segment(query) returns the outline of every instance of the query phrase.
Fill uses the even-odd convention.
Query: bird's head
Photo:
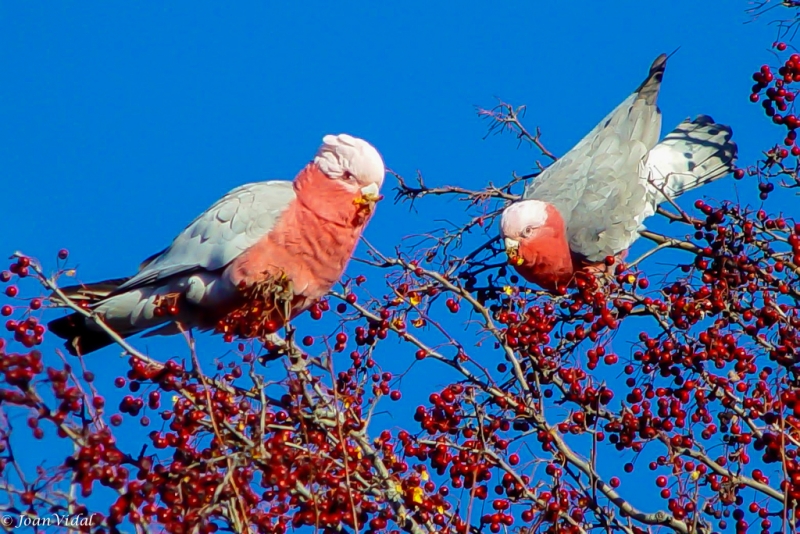
[[[364,140],[346,134],[326,135],[313,161],[325,175],[332,180],[336,180],[346,189],[354,194],[354,203],[371,212],[376,202],[381,199],[380,191],[385,175],[385,167],[381,156],[373,146]]]
[[[536,200],[524,200],[512,204],[504,210],[501,216],[501,231],[509,264],[518,267],[531,262],[532,258],[526,258],[525,253],[529,248],[529,244],[537,234],[548,223],[548,205],[544,202]]]

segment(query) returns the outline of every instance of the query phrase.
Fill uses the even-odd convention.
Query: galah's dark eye
[[[351,172],[346,170],[345,172],[344,170],[343,178],[344,180],[351,181],[355,180],[355,175]]]

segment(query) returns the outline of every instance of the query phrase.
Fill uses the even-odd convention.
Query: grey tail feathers
[[[652,178],[656,185],[665,186],[665,192],[674,197],[720,178],[733,171],[738,151],[738,147],[732,139],[732,130],[729,126],[716,123],[710,116],[701,115],[691,121],[685,120],[652,149],[648,157],[648,164],[655,172]]]
[[[637,89],[638,97],[645,100],[648,105],[655,105],[665,70],[667,59],[667,54],[661,54],[655,59],[650,68],[648,76]]]
[[[83,356],[98,350],[112,344],[114,341],[107,333],[89,328],[87,321],[91,320],[77,313],[73,313],[64,317],[52,321],[48,323],[48,329],[57,336],[66,340],[64,346],[69,353],[74,356]]]
[[[109,345],[115,342],[107,333],[90,328],[88,324],[91,320],[78,313],[71,314],[48,322],[48,330],[57,336],[66,340],[65,347],[70,354],[75,356],[88,354]],[[70,286],[59,289],[65,296],[76,303],[86,302],[90,305],[97,303],[111,295],[127,278],[108,280],[91,284]],[[55,293],[50,296],[50,302],[57,306],[65,306],[65,302]]]

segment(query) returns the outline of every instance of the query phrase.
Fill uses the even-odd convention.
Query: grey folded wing
[[[656,104],[657,96],[667,57],[661,55],[653,64],[647,77],[637,90],[612,111],[570,151],[549,167],[526,187],[522,198],[542,200],[555,206],[564,218],[571,251],[591,261],[597,261],[626,249],[638,236],[637,231],[647,204],[646,181],[642,180],[644,155],[658,142],[661,125],[661,114]]]
[[[202,270],[213,271],[223,268],[267,234],[275,225],[281,215],[295,197],[292,182],[276,180],[246,184],[232,190],[194,220],[176,237],[168,248],[143,262],[140,271],[117,289],[117,293],[152,284],[173,276]]]

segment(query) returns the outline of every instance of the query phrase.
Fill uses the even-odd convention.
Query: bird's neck
[[[310,162],[297,176],[294,181],[294,187],[298,202],[311,213],[328,223],[347,228],[363,227],[366,221],[358,217],[359,207],[355,202],[359,191],[348,188],[342,181],[331,179],[322,172],[316,164]]]

